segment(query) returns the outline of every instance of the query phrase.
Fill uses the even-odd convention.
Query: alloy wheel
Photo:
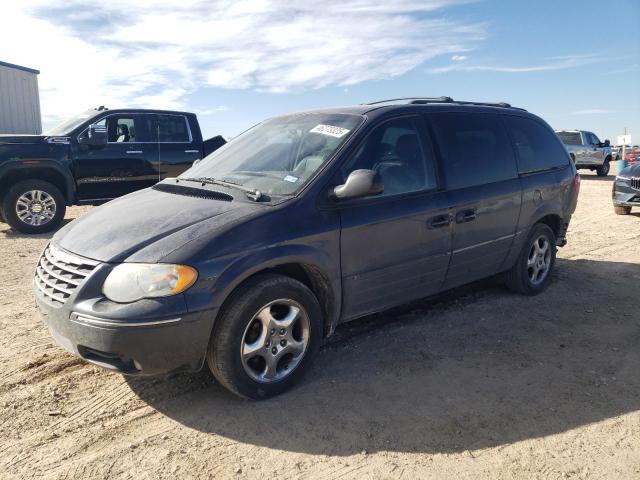
[[[527,269],[529,280],[534,285],[539,285],[544,281],[550,271],[551,261],[551,246],[547,236],[541,235],[533,242],[528,256],[527,265]]]
[[[280,299],[271,302],[259,309],[246,327],[242,340],[240,353],[244,370],[252,379],[261,383],[269,383],[282,380],[293,372],[303,359],[309,342],[310,330],[310,321],[307,313],[301,305],[290,299]]]
[[[54,198],[48,193],[42,190],[30,190],[23,193],[16,201],[15,209],[17,217],[25,224],[33,226],[39,226],[47,224],[55,217],[57,206]]]

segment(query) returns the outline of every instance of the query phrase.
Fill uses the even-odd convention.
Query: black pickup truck
[[[224,144],[225,140],[220,135],[204,141],[197,118],[194,113],[157,110],[127,109],[111,110],[100,107],[83,112],[43,135],[0,135],[0,219],[16,230],[25,233],[42,233],[56,228],[63,219],[67,205],[98,204],[134,191],[151,186],[166,177],[175,177],[191,166],[193,162],[204,157]]]

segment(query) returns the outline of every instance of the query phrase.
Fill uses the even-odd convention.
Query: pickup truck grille
[[[95,268],[99,262],[93,261],[64,252],[48,244],[41,257],[36,268],[34,281],[36,286],[43,295],[55,306],[62,306],[75,290]]]
[[[630,179],[630,183],[632,188],[640,190],[640,177],[633,177]]]

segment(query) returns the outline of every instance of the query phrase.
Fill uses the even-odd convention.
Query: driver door
[[[138,114],[123,113],[108,115],[96,123],[107,128],[107,142],[102,145],[89,145],[80,143],[74,156],[75,175],[79,200],[86,202],[108,200],[153,185],[159,180],[157,143],[152,141],[142,115]],[[87,130],[79,136],[87,135]]]
[[[446,194],[440,190],[432,148],[421,118],[412,116],[388,120],[374,129],[342,168],[343,180],[355,169],[371,169],[377,171],[385,190],[382,194],[365,198],[341,201],[339,205],[341,221],[341,264],[343,291],[343,318],[347,319],[382,310],[401,303],[435,293],[441,288],[447,271],[451,248],[451,221]]]

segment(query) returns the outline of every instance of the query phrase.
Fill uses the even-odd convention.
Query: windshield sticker
[[[309,131],[315,133],[331,136],[336,138],[340,138],[347,134],[350,130],[340,127],[320,124]]]
[[[286,175],[283,180],[289,182],[294,183],[298,181],[299,179],[299,177],[294,176],[290,175]]]

